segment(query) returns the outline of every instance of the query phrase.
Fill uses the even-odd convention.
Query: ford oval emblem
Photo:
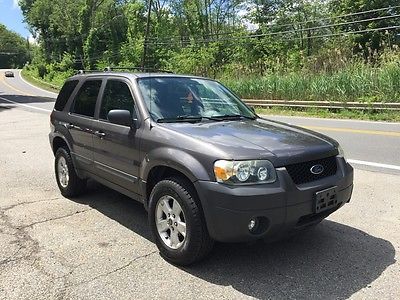
[[[318,164],[316,165],[315,165],[310,168],[310,172],[315,175],[319,175],[319,174],[323,173],[324,169],[323,165],[319,164]]]

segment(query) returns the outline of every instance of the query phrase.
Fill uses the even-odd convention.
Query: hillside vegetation
[[[26,21],[38,35],[39,47],[26,71],[33,76],[59,85],[77,69],[101,69],[107,66],[141,66],[171,70],[180,73],[202,75],[219,79],[242,97],[251,98],[312,100],[400,102],[399,80],[400,76],[400,5],[397,0],[305,0],[301,1],[289,0],[154,0],[150,1],[134,0],[22,0],[20,2]],[[147,17],[150,10],[149,26],[147,35]]]

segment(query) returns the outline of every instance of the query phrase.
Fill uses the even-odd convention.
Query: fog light
[[[254,231],[257,227],[257,220],[256,218],[252,218],[252,220],[251,218],[248,224],[248,227],[249,231]]]

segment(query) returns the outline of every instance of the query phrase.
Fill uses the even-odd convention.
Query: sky
[[[22,12],[18,4],[18,0],[0,0],[0,23],[5,25],[8,29],[18,33],[25,38],[29,36],[32,41],[32,36],[27,28],[27,24],[23,23],[23,19]]]

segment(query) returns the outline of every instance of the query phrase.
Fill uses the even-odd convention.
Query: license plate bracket
[[[337,190],[337,186],[332,187],[315,193],[314,202],[314,211],[315,213],[319,213],[330,209],[337,206],[338,205]]]

